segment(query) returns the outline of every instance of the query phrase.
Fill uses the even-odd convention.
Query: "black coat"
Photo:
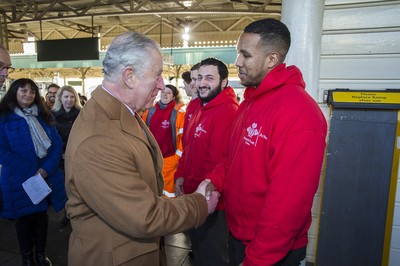
[[[67,144],[69,135],[72,128],[72,126],[75,120],[79,114],[80,110],[74,107],[67,113],[63,107],[58,111],[53,113],[56,121],[56,128],[62,140],[63,144],[63,153],[65,153],[65,151]],[[60,160],[60,167],[63,171],[64,169],[64,159]]]

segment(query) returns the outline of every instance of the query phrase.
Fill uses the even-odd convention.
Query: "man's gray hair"
[[[144,70],[148,69],[151,65],[150,55],[152,50],[156,48],[161,54],[161,50],[157,42],[146,36],[140,33],[134,32],[126,32],[116,37],[111,43],[107,51],[102,64],[103,64],[104,79],[111,82],[116,82],[123,68],[130,66],[134,67],[136,75],[141,76]]]

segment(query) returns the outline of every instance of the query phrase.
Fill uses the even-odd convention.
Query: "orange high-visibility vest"
[[[176,171],[178,164],[179,158],[181,157],[183,149],[182,141],[185,111],[181,107],[183,106],[175,106],[174,110],[171,113],[170,119],[172,130],[172,134],[174,141],[175,154],[171,156],[164,158],[164,162],[162,172],[164,179],[164,185],[163,194],[169,197],[175,197],[174,175]],[[152,116],[156,110],[156,107],[153,107],[146,110],[142,117],[148,127],[150,125],[150,121]]]

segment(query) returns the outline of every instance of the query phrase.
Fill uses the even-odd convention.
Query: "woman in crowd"
[[[62,157],[60,161],[60,169],[65,173],[64,166],[64,155],[67,144],[68,138],[73,124],[75,120],[79,114],[81,107],[80,98],[78,94],[72,86],[67,85],[63,86],[57,91],[55,103],[52,110],[54,116],[56,121],[56,128],[62,140],[63,148]],[[68,226],[69,220],[65,213],[60,223],[61,228]]]
[[[62,158],[60,162],[60,167],[64,172],[64,154],[66,147],[69,135],[73,124],[75,120],[79,114],[81,108],[82,108],[78,94],[72,86],[67,85],[63,86],[57,91],[55,103],[52,109],[53,114],[56,122],[55,126],[62,140],[63,145],[63,149]]]
[[[16,231],[22,258],[23,265],[34,265],[34,257],[37,265],[52,265],[46,254],[46,249],[48,218],[47,211],[50,203],[56,212],[63,209],[66,201],[66,197],[62,171],[58,168],[62,150],[62,143],[54,124],[54,118],[40,97],[38,86],[31,79],[19,79],[14,81],[0,103],[0,162],[2,166],[0,178],[0,196],[2,200],[0,208],[0,216],[7,219],[15,220]],[[52,190],[48,196],[38,203],[34,204],[24,189],[22,185],[27,179],[38,174],[42,176]]]
[[[175,197],[174,180],[174,174],[176,171],[178,162],[182,152],[182,137],[184,121],[184,111],[180,109],[183,105],[181,96],[178,89],[169,83],[161,92],[161,96],[160,101],[156,103],[154,107],[147,109],[143,115],[143,120],[144,120],[157,141],[164,158],[163,174],[164,178],[164,195],[171,197]]]

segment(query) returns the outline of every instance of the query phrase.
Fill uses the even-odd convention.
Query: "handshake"
[[[206,199],[207,200],[208,214],[210,214],[214,212],[217,205],[220,194],[216,191],[211,191],[208,189],[206,189],[209,184],[213,187],[214,187],[209,179],[204,179],[199,185],[196,191],[197,192],[203,195]]]

